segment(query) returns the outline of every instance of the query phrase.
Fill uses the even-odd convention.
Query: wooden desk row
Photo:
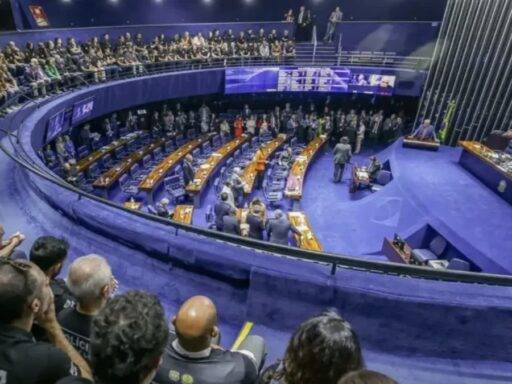
[[[149,205],[154,203],[154,194],[172,168],[176,166],[184,157],[200,146],[209,139],[213,135],[206,135],[199,138],[195,139],[183,145],[165,158],[143,179],[139,185],[139,190],[146,193]]]
[[[142,132],[138,131],[129,134],[118,139],[103,147],[96,151],[81,159],[77,163],[77,172],[79,173],[87,170],[91,165],[95,163],[107,154],[112,154],[118,149],[141,136]]]
[[[257,162],[253,160],[244,170],[242,177],[242,179],[244,182],[244,193],[248,195],[252,193],[257,173],[256,168]],[[282,134],[276,138],[268,142],[263,146],[262,151],[264,156],[264,160],[268,160],[272,155],[286,140],[286,135]]]
[[[300,200],[302,196],[304,179],[309,165],[320,148],[324,145],[327,140],[327,136],[323,135],[311,141],[296,159],[291,169],[289,174],[285,191],[285,196],[295,200]]]
[[[199,167],[196,171],[194,176],[194,180],[189,183],[186,187],[186,191],[194,197],[195,206],[198,207],[200,204],[200,198],[201,194],[217,167],[237,149],[248,140],[248,136],[242,136],[227,143],[220,148],[215,152],[202,164]]]
[[[295,239],[298,246],[302,249],[316,251],[323,251],[323,248],[318,239],[315,235],[313,231],[312,227],[305,213],[303,212],[288,212],[288,218],[291,224],[295,226],[301,233],[301,236],[294,234]]]
[[[93,184],[93,187],[99,189],[107,190],[111,188],[117,180],[121,179],[121,176],[128,172],[133,165],[142,160],[144,156],[152,153],[155,149],[164,145],[165,139],[161,138],[154,141],[141,149],[136,151],[109,170],[101,175]]]

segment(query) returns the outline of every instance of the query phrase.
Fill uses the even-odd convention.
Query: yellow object
[[[232,346],[231,351],[236,351],[247,337],[250,333],[254,325],[252,322],[245,322],[245,323],[241,329],[237,338]]]

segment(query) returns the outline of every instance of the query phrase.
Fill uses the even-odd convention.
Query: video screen
[[[370,68],[366,69],[356,69],[333,67],[279,67],[259,68],[236,68],[226,69],[225,90],[226,94],[239,93],[264,92],[323,92],[346,93],[360,93],[393,96],[396,80],[396,75],[383,75],[379,69]]]
[[[65,109],[52,116],[48,121],[48,124],[46,134],[46,143],[51,141],[62,134],[65,129],[65,114],[66,116]]]
[[[72,124],[75,125],[91,116],[94,108],[94,99],[92,97],[81,101],[74,104],[73,108],[72,117]]]
[[[279,67],[245,67],[241,68],[227,68],[225,74],[225,93],[228,94],[247,93],[260,92],[276,92],[279,72]]]

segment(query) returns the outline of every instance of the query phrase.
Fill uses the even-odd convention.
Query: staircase
[[[312,43],[296,43],[296,52],[295,65],[337,65],[337,60],[336,45],[332,43],[325,43],[321,42],[317,43],[315,52],[315,45]]]

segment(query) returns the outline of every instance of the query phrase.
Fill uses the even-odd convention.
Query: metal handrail
[[[512,286],[512,276],[446,270],[442,271],[424,267],[387,262],[364,260],[348,256],[324,252],[310,251],[238,236],[181,223],[163,218],[140,211],[130,210],[121,205],[105,199],[83,191],[62,180],[45,168],[41,168],[34,163],[30,163],[25,159],[11,152],[0,141],[0,149],[10,158],[23,168],[42,179],[57,185],[78,195],[78,200],[86,198],[106,205],[112,208],[174,228],[177,236],[180,230],[193,234],[209,238],[280,255],[309,261],[327,264],[331,266],[331,275],[335,274],[338,268],[345,268],[368,271],[368,272],[428,279],[433,280],[461,282],[505,286]],[[12,136],[8,135],[14,151],[17,146],[12,140]],[[1,129],[6,134],[10,133],[5,130]]]

